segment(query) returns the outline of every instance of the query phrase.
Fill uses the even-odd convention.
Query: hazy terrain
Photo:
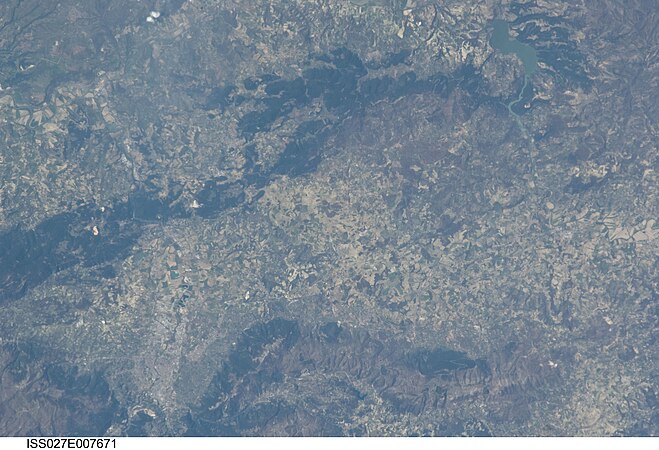
[[[658,431],[658,260],[657,141],[658,21],[655,2],[324,0],[182,1],[7,0],[0,9],[0,435],[656,435]]]

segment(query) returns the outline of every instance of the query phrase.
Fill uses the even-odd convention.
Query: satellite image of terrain
[[[0,4],[0,436],[654,436],[659,434],[659,163],[659,12],[656,1],[333,0],[3,0]]]

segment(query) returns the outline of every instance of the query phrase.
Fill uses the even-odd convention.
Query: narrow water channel
[[[509,23],[503,20],[497,19],[492,21],[493,32],[490,43],[494,49],[504,54],[514,53],[522,62],[524,69],[524,82],[516,99],[514,99],[507,104],[507,108],[511,116],[513,117],[525,139],[529,141],[531,147],[529,154],[532,173],[535,179],[537,175],[535,160],[534,156],[537,152],[535,146],[533,137],[528,133],[522,121],[520,116],[514,109],[519,105],[523,105],[527,102],[531,101],[533,97],[533,87],[530,80],[537,67],[538,61],[538,57],[534,48],[529,45],[510,38]]]
[[[522,61],[524,68],[524,83],[517,98],[508,103],[507,107],[510,113],[515,117],[519,118],[519,115],[514,111],[514,107],[521,102],[526,97],[532,97],[532,88],[530,85],[530,78],[537,68],[538,58],[537,54],[534,48],[529,45],[510,38],[509,31],[509,23],[503,20],[497,19],[492,22],[494,30],[490,42],[494,48],[504,54],[514,53]],[[531,92],[527,92],[527,88],[530,88]]]

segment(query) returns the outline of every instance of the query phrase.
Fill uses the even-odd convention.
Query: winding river
[[[507,104],[507,108],[510,114],[515,120],[524,138],[529,141],[531,147],[529,155],[533,177],[537,179],[537,173],[534,155],[537,151],[533,138],[527,131],[523,123],[519,114],[515,112],[514,107],[524,100],[527,89],[532,90],[528,93],[528,100],[532,99],[533,93],[533,88],[530,79],[537,68],[538,61],[538,57],[534,48],[529,45],[510,38],[509,31],[509,23],[503,20],[497,19],[491,22],[494,30],[491,38],[490,43],[494,49],[504,54],[513,53],[522,61],[524,68],[524,82],[517,98],[511,101]]]
[[[527,44],[522,43],[514,39],[510,39],[509,32],[509,23],[503,20],[497,19],[492,22],[494,30],[490,42],[494,48],[504,54],[513,53],[522,61],[524,68],[524,83],[517,98],[507,105],[509,112],[514,116],[519,118],[518,114],[514,112],[513,107],[522,101],[525,91],[529,85],[529,79],[536,70],[538,61],[538,57],[534,48]]]

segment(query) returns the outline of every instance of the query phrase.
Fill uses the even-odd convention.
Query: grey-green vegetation
[[[655,435],[659,432],[656,329],[658,312],[657,259],[657,16],[652,2],[541,2],[296,0],[141,1],[7,0],[0,9],[0,435],[407,435]]]

